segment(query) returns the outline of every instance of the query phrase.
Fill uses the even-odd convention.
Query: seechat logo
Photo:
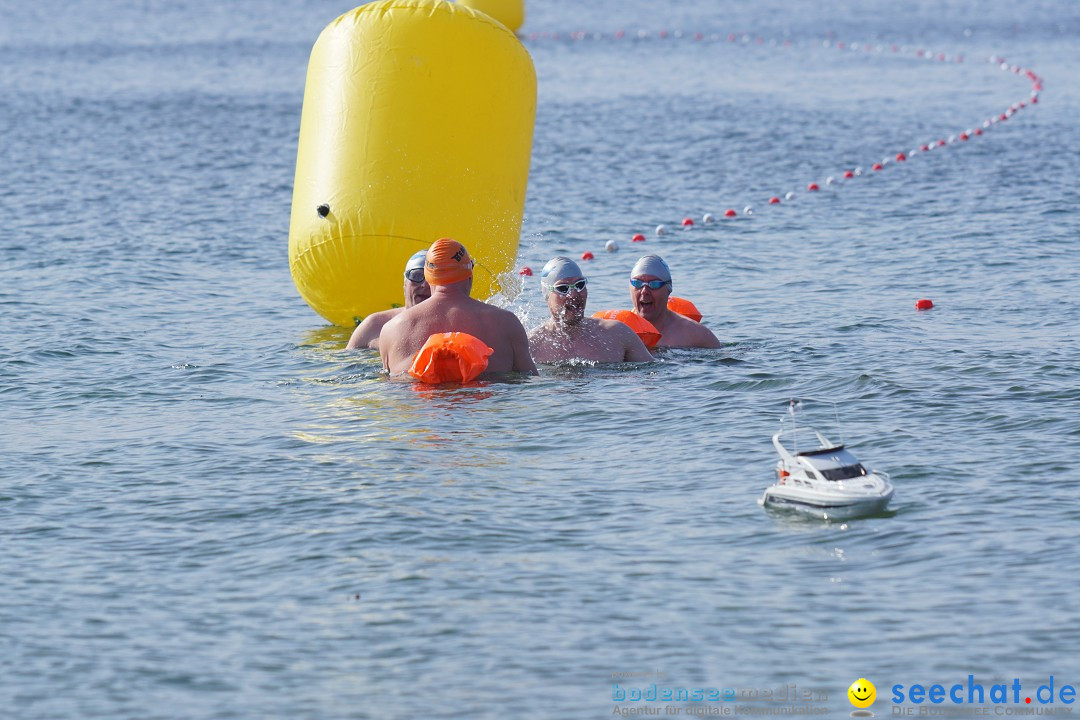
[[[925,685],[921,684],[896,684],[891,687],[893,705],[893,715],[957,715],[958,705],[992,705],[992,708],[967,708],[964,714],[999,715],[1070,715],[1076,699],[1076,689],[1074,685],[1064,684],[1056,685],[1054,676],[1050,676],[1049,682],[1037,686],[1034,692],[1025,689],[1019,678],[1014,678],[1010,684],[997,683],[990,686],[988,691],[982,684],[976,683],[973,675],[969,675],[966,683],[957,683],[947,687],[942,684]],[[919,707],[900,706],[906,703]]]

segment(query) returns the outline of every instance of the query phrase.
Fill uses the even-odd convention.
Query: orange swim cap
[[[702,316],[700,312],[692,302],[686,299],[673,296],[668,297],[667,308],[696,322],[700,323]]]
[[[429,285],[448,285],[468,279],[472,276],[473,263],[465,247],[457,241],[449,238],[442,238],[434,242],[427,252],[425,267],[425,277]]]
[[[488,358],[494,350],[474,336],[460,332],[432,334],[416,356],[407,373],[424,383],[435,384],[451,382],[462,383],[470,382],[488,367]]]
[[[609,310],[595,312],[591,317],[599,319],[617,320],[629,326],[649,349],[653,347],[660,341],[661,334],[652,323],[629,310]]]

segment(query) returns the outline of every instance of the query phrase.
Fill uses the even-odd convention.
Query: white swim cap
[[[650,275],[662,280],[670,282],[672,280],[670,270],[664,260],[658,255],[652,254],[641,257],[634,266],[629,274],[631,279],[646,275]]]
[[[411,256],[407,262],[405,269],[406,272],[415,269],[421,269],[425,267],[427,250],[423,249],[418,251]]]
[[[564,256],[557,256],[549,261],[541,271],[540,277],[542,294],[546,296],[552,287],[558,280],[566,278],[575,278],[584,276],[576,262]]]

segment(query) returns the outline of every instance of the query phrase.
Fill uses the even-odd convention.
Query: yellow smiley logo
[[[876,688],[872,683],[864,678],[860,678],[849,687],[848,692],[849,701],[857,708],[866,708],[873,704],[876,698]]]

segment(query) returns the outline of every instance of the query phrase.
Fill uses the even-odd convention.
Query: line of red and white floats
[[[805,193],[821,192],[823,186],[837,186],[846,181],[853,181],[863,176],[884,171],[891,164],[904,163],[922,153],[929,153],[973,140],[996,125],[1007,121],[1020,111],[1038,103],[1044,79],[1029,68],[1010,63],[1003,57],[994,54],[986,60],[1008,74],[1026,77],[1031,85],[1029,95],[973,127],[925,142],[906,151],[898,151],[870,164],[869,171],[860,166],[845,169],[821,181],[813,180],[806,184]],[[586,40],[641,41],[656,39],[686,40],[694,42],[719,42],[790,47],[794,43],[790,38],[768,39],[743,33],[728,34],[661,30],[657,32],[640,30],[635,33],[620,30],[609,34],[579,31],[568,33],[529,33],[521,38],[529,42],[548,40],[578,42]],[[838,41],[831,36],[820,42],[820,47],[847,52],[882,53],[890,52],[928,61],[951,63],[964,63],[963,54],[948,54],[905,45]],[[698,220],[688,215],[675,225],[683,230],[690,230],[699,222],[705,225],[755,215],[757,211],[753,205],[744,205],[740,213],[734,206],[715,213],[706,212]],[[798,195],[793,189],[762,199],[765,207],[779,206],[796,199]],[[664,236],[672,231],[667,224],[658,224],[653,231],[655,236]],[[646,242],[645,232],[636,232],[629,237],[632,243]],[[605,251],[616,252],[619,248],[618,242],[612,238],[605,243]],[[918,309],[930,309],[932,301],[919,300]],[[518,271],[520,275],[532,276],[532,269],[526,265]],[[587,250],[581,256],[581,260],[592,260],[596,256]]]

